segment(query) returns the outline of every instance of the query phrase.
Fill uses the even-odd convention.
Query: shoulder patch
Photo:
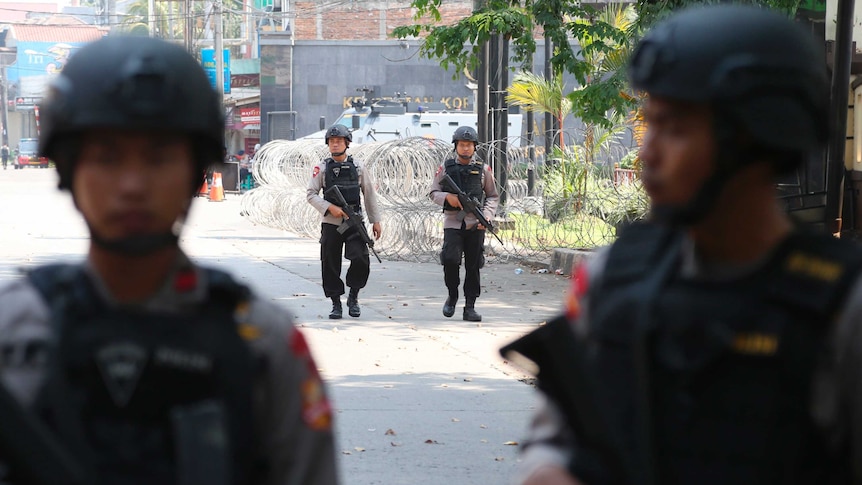
[[[313,170],[313,178],[317,176],[320,172],[320,166],[318,165],[319,166],[315,166]]]
[[[309,428],[318,431],[326,431],[332,428],[332,409],[325,392],[323,384],[307,343],[302,333],[294,326],[290,338],[290,349],[294,357],[305,363],[307,373],[306,377],[300,384],[299,390],[302,403],[302,416],[303,420]]]
[[[575,267],[573,274],[571,287],[567,296],[565,306],[566,317],[570,320],[577,318],[580,313],[580,302],[586,294],[588,290],[588,276],[586,268],[586,264],[582,262]]]
[[[485,165],[485,169],[490,172],[491,170],[491,169],[490,165]]]
[[[444,169],[444,165],[441,164],[437,169],[435,173],[435,177],[439,175],[443,170]]]

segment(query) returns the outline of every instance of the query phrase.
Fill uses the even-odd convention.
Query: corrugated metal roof
[[[17,41],[34,42],[87,42],[97,40],[106,35],[106,31],[90,25],[37,25],[13,24],[11,28],[13,36]]]

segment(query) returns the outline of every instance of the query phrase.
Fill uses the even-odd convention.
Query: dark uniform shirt
[[[853,284],[829,338],[831,353],[824,355],[815,372],[810,405],[811,419],[830,441],[849,440],[853,484],[862,484],[862,324],[862,278]],[[520,483],[541,467],[551,465],[567,468],[574,449],[573,440],[562,413],[555,403],[545,399],[532,421],[527,438],[523,444],[519,469],[513,483]],[[598,287],[604,271],[608,253],[606,248],[599,251],[576,271],[571,292],[566,303],[566,312],[575,334],[582,339],[589,331],[590,302],[586,289]],[[737,266],[727,264],[707,265],[697,258],[693,244],[686,241],[677,275],[683,279],[713,281],[730,284],[760,268],[767,258],[757,263]]]

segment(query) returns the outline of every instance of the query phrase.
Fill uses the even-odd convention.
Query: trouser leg
[[[470,230],[464,231],[463,244],[465,273],[464,290],[464,294],[467,301],[475,300],[481,294],[480,275],[480,270],[484,265],[484,248],[485,230]]]
[[[347,237],[345,243],[345,256],[350,262],[345,280],[348,287],[358,290],[366,286],[370,273],[370,262],[369,251],[365,243],[359,235],[352,230],[347,232]]]
[[[320,243],[321,245],[321,258],[322,280],[325,296],[330,297],[339,296],[345,294],[344,285],[341,279],[343,238],[341,234],[337,232],[337,226],[331,224],[323,223],[322,226]]]
[[[444,239],[443,246],[440,257],[444,272],[444,282],[449,292],[449,295],[457,295],[460,282],[460,268],[463,249],[463,230],[457,229],[444,229]]]

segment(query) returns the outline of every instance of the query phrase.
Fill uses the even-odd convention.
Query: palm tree
[[[560,126],[569,114],[577,115],[578,107],[586,106],[592,93],[588,90],[593,82],[623,72],[631,47],[629,40],[634,34],[636,15],[633,6],[610,5],[592,19],[573,19],[572,24],[587,25],[599,21],[616,29],[619,34],[616,38],[600,37],[591,33],[590,29],[573,28],[581,48],[581,55],[593,68],[586,76],[586,83],[566,95],[564,84],[558,74],[551,81],[529,71],[516,74],[506,99],[509,104],[521,106],[524,110],[542,113],[549,113],[555,116]],[[586,195],[588,178],[595,161],[603,153],[607,153],[618,139],[624,128],[625,116],[614,111],[606,114],[607,127],[588,122],[583,129],[583,143],[570,150],[565,149],[561,130],[559,146],[551,155],[562,162],[547,175],[554,178],[547,181],[558,188],[556,196],[562,198],[553,204],[579,210]],[[633,96],[626,90],[621,90],[619,96]]]
[[[154,11],[153,13],[156,36],[164,38],[177,38],[183,23],[170,21],[179,17],[179,15],[173,11],[173,2],[167,2],[157,1],[152,3],[154,4]],[[133,34],[149,35],[149,4],[148,0],[137,0],[128,7],[126,14],[122,22],[124,31]]]
[[[563,120],[570,114],[572,106],[571,100],[564,96],[565,87],[561,76],[555,76],[550,80],[529,71],[523,71],[515,75],[506,97],[507,104],[521,106],[524,110],[539,113],[549,113],[556,118],[559,126],[563,126]],[[560,147],[564,144],[562,129],[560,135]]]

